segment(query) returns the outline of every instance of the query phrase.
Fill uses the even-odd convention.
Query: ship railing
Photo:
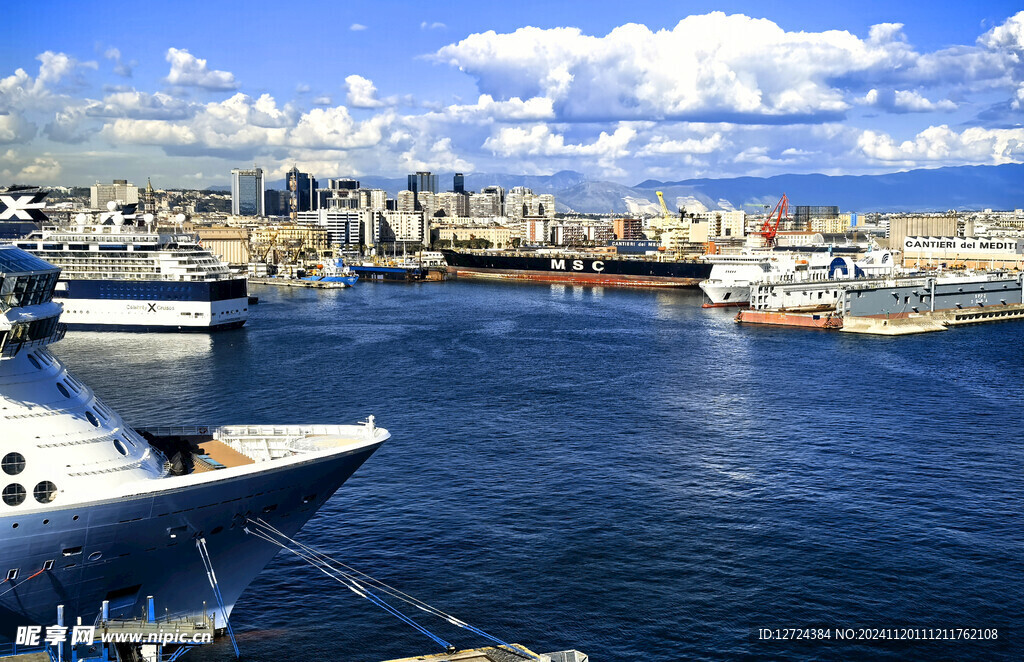
[[[368,439],[371,434],[365,426],[349,425],[250,425],[207,426],[155,426],[137,427],[136,430],[159,436],[209,437],[225,443],[252,460],[259,462],[313,452],[319,449],[301,442],[311,437],[341,437],[355,441]]]

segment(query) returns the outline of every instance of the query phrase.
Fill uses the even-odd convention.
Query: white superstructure
[[[763,283],[810,282],[864,276],[880,276],[892,274],[896,265],[891,253],[885,250],[871,250],[857,258],[849,255],[835,255],[830,251],[798,252],[777,251],[769,249],[753,249],[740,254],[708,255],[703,258],[713,264],[709,278],[698,285],[706,295],[705,307],[746,305],[750,302],[751,286]]]

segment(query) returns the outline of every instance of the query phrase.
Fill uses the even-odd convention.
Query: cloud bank
[[[4,170],[12,175],[57,176],[53,155],[74,146],[183,159],[180,176],[195,178],[195,157],[214,160],[201,171],[219,183],[233,164],[256,161],[281,172],[295,162],[324,176],[375,174],[399,175],[414,169],[544,173],[567,168],[632,184],[642,179],[779,174],[783,172],[879,172],[900,168],[1024,162],[1024,131],[1019,124],[1024,97],[1024,11],[979,35],[973,43],[927,52],[917,51],[898,22],[874,25],[864,37],[841,30],[794,33],[767,19],[715,12],[683,18],[671,29],[653,30],[636,22],[622,25],[601,36],[576,29],[523,27],[509,33],[483,32],[469,35],[426,55],[431,65],[462,71],[478,88],[475,100],[459,100],[438,89],[436,98],[380,97],[376,83],[352,62],[341,83],[316,90],[291,82],[292,99],[276,98],[254,81],[251,92],[235,76],[182,48],[167,48],[168,75],[159,81],[136,81],[135,64],[113,45],[102,50],[106,68],[122,79],[118,86],[97,94],[98,64],[50,50],[38,55],[36,76],[21,67],[0,79],[0,146],[35,146],[41,161],[27,160],[24,149],[7,149],[20,160]],[[424,22],[420,29],[442,31],[445,25]]]

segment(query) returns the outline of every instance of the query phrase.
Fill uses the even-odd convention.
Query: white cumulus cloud
[[[24,143],[28,142],[35,137],[36,131],[36,126],[19,114],[15,112],[4,114],[0,114],[0,144]]]
[[[862,133],[858,141],[858,147],[869,159],[900,164],[917,164],[926,163],[934,165],[983,164],[998,164],[1024,161],[1024,129],[987,129],[979,127],[968,128],[959,133],[945,125],[929,127],[916,135],[914,139],[898,143],[889,134],[867,130]]]
[[[164,79],[168,84],[185,87],[196,87],[212,90],[230,90],[237,89],[239,85],[231,72],[219,70],[212,70],[208,68],[207,60],[195,57],[187,50],[170,47],[167,51],[165,59],[171,66],[168,76]]]
[[[604,167],[610,170],[617,170],[615,163],[617,159],[628,156],[630,143],[637,137],[637,129],[621,124],[611,134],[603,130],[594,141],[589,143],[568,143],[563,135],[552,131],[550,127],[542,122],[529,127],[503,127],[484,142],[483,147],[502,157],[542,156],[553,157],[593,157]]]
[[[348,89],[347,101],[350,106],[357,108],[377,108],[385,105],[385,103],[377,98],[377,90],[372,81],[359,75],[354,74],[346,77],[345,81]]]
[[[873,88],[862,97],[856,99],[857,103],[890,111],[896,113],[919,112],[951,112],[957,109],[957,104],[949,99],[934,101],[930,100],[914,90],[881,90]]]
[[[716,132],[710,135],[700,138],[689,138],[682,140],[670,140],[658,135],[637,152],[637,156],[661,155],[702,154],[710,154],[718,151],[727,145],[722,133]]]

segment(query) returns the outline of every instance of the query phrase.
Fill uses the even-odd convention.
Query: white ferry
[[[752,286],[760,283],[832,280],[836,278],[849,278],[890,275],[895,270],[895,261],[891,253],[885,250],[871,250],[856,259],[849,255],[836,255],[826,250],[799,253],[764,249],[757,249],[738,254],[706,255],[703,259],[713,265],[709,278],[698,284],[705,294],[704,308],[749,305]]]
[[[248,318],[247,278],[231,273],[228,266],[201,246],[197,237],[174,228],[157,228],[151,215],[136,220],[133,205],[122,208],[110,202],[107,212],[97,215],[78,214],[71,225],[63,227],[43,224],[43,228],[13,242],[17,246],[62,269],[54,297],[64,304],[64,321],[70,328],[141,331],[209,331],[241,327]],[[5,201],[0,196],[0,214]]]
[[[23,625],[48,626],[56,622],[57,606],[63,604],[65,623],[93,624],[102,607],[114,619],[143,614],[149,595],[172,614],[189,615],[216,611],[216,627],[222,628],[245,588],[279,549],[246,533],[253,519],[261,518],[292,537],[390,435],[374,425],[372,416],[362,425],[274,425],[188,426],[168,429],[133,428],[68,371],[47,347],[65,337],[60,305],[52,300],[60,270],[9,244],[0,248],[0,531],[0,646]]]

